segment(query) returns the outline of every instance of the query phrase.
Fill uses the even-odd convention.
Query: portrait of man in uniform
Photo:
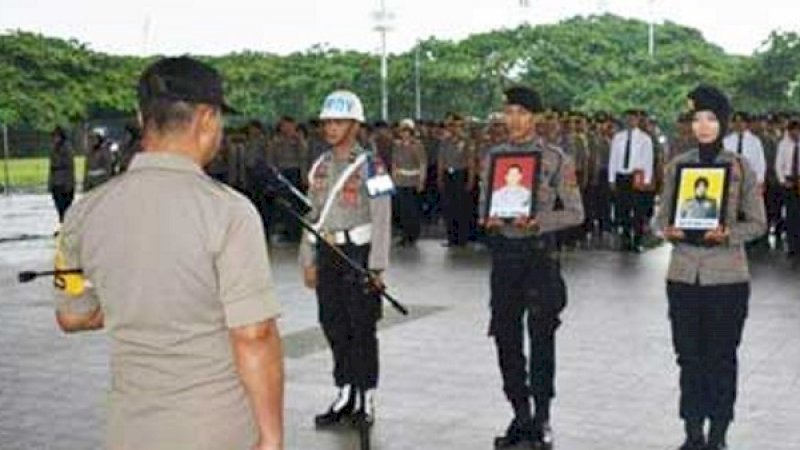
[[[538,166],[536,157],[530,154],[525,155],[508,155],[496,156],[491,162],[491,174],[492,186],[487,200],[489,204],[487,209],[489,217],[504,218],[528,217],[533,216],[536,173]]]
[[[728,166],[683,166],[678,171],[678,178],[675,211],[673,221],[675,227],[685,230],[713,230],[722,224],[726,199],[728,176]]]
[[[694,196],[684,201],[680,213],[681,218],[686,219],[715,219],[718,215],[717,201],[715,198],[708,196],[709,180],[703,177],[696,179],[694,186],[695,191]]]

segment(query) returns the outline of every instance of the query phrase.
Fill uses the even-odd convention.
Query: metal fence
[[[31,192],[38,192],[46,190],[49,167],[49,162],[48,158],[52,147],[51,133],[27,127],[11,126],[0,123],[0,131],[2,140],[0,152],[0,192],[9,193],[22,191]],[[85,121],[65,129],[79,162],[86,151],[89,132],[96,128],[103,128],[106,132],[106,136],[113,141],[120,142],[124,138],[126,125],[131,123],[133,119],[121,118],[113,119],[98,119]],[[80,180],[82,173],[76,164],[76,175]]]

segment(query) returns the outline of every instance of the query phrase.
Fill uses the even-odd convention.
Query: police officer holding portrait
[[[726,150],[723,141],[731,113],[729,101],[721,91],[711,86],[700,86],[688,95],[693,115],[692,129],[699,147],[677,157],[666,167],[661,208],[656,219],[657,226],[674,245],[667,276],[667,293],[674,348],[680,370],[680,416],[684,421],[686,436],[680,450],[721,450],[726,448],[727,429],[734,417],[734,405],[737,394],[737,352],[747,314],[750,291],[750,276],[744,244],[761,236],[766,229],[766,218],[758,177],[745,156]],[[675,190],[679,165],[688,163],[729,164],[729,183],[723,224],[710,231],[678,229],[670,222],[675,208]]]
[[[526,87],[516,87],[507,90],[504,111],[509,141],[490,149],[488,159],[511,152],[521,152],[539,155],[541,166],[534,184],[536,204],[535,215],[522,214],[513,219],[502,219],[491,215],[485,202],[491,187],[489,170],[483,170],[481,197],[481,223],[487,231],[492,258],[490,320],[489,333],[495,340],[505,393],[515,415],[503,436],[495,438],[494,448],[509,448],[524,442],[546,448],[553,446],[550,424],[550,405],[555,393],[555,333],[560,324],[559,316],[567,302],[565,285],[556,248],[555,232],[581,224],[585,217],[573,160],[557,147],[552,146],[536,136],[536,114],[542,111],[541,99],[536,92]],[[523,345],[526,330],[529,338],[530,348],[527,359]],[[535,415],[531,407],[531,397],[535,405]],[[562,207],[556,208],[557,199]],[[484,163],[486,169],[492,165]]]
[[[348,91],[335,91],[325,99],[320,116],[323,123],[325,137],[332,148],[320,156],[312,166],[308,176],[310,197],[312,208],[308,218],[330,245],[338,247],[352,259],[374,273],[370,283],[379,286],[381,272],[387,268],[391,239],[391,203],[394,187],[386,168],[378,157],[358,144],[359,129],[364,120],[363,104],[356,95]],[[353,419],[360,423],[372,424],[374,417],[374,395],[379,379],[377,324],[382,314],[381,301],[375,289],[367,289],[361,275],[338,259],[331,249],[306,231],[300,245],[300,259],[306,286],[316,290],[321,325],[334,357],[333,379],[339,393],[327,411],[315,417],[316,426],[322,428]]]

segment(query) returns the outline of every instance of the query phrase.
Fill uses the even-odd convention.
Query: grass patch
[[[8,160],[9,177],[10,185],[12,190],[46,190],[49,170],[49,158],[13,158]],[[81,185],[84,172],[84,156],[79,156],[75,158],[75,164],[76,180],[79,186]],[[5,165],[4,160],[0,157],[0,184],[5,184]]]

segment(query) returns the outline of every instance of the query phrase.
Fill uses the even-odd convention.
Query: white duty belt
[[[400,175],[408,177],[418,176],[422,173],[420,169],[403,169],[399,168],[397,169],[396,170],[398,175]]]
[[[372,230],[372,224],[365,224],[363,225],[357,226],[349,230],[333,231],[320,231],[320,233],[325,240],[330,243],[336,245],[341,245],[352,244],[358,246],[365,245],[371,242]],[[308,234],[309,243],[316,244],[318,240],[313,234]]]

